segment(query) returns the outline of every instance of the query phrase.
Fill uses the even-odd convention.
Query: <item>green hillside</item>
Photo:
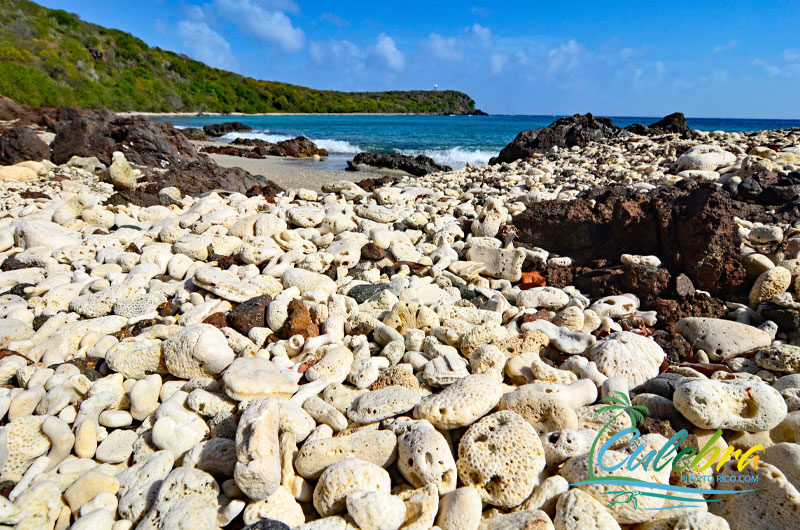
[[[88,23],[63,10],[52,10],[25,0],[0,0],[0,93],[18,102],[34,106],[78,105],[86,107],[159,112],[188,111],[261,113],[268,112],[374,112],[464,114],[475,112],[475,102],[464,93],[453,91],[342,92],[319,90],[283,83],[258,80],[211,67],[182,55],[149,46],[128,33]]]

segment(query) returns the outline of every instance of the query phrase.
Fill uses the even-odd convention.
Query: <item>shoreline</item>
[[[320,167],[324,162],[310,158],[298,158],[271,156],[263,158],[248,158],[222,154],[208,153],[202,153],[208,156],[219,166],[227,168],[238,167],[254,175],[263,177],[275,182],[284,188],[305,188],[320,191],[324,184],[336,181],[343,181],[356,182],[370,178],[379,178],[384,175],[370,172],[358,171],[338,171]],[[230,145],[224,142],[206,140],[202,141],[190,141],[198,150],[204,146],[213,145]]]
[[[124,117],[132,116],[177,117],[213,117],[250,116],[258,117],[267,116],[484,116],[475,114],[442,114],[420,113],[258,113],[252,114],[235,112],[230,113],[209,112],[199,116],[197,112],[167,112],[126,111],[124,112],[114,112],[118,115]]]

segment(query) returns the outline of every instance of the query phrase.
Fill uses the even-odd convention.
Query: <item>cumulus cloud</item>
[[[289,53],[301,50],[305,43],[305,36],[302,30],[295,27],[285,11],[296,12],[298,9],[295,3],[290,1],[228,0],[215,0],[214,4],[220,14],[233,23],[242,31],[253,38],[268,43],[276,44]]]
[[[581,65],[581,59],[584,49],[576,40],[571,39],[566,43],[550,50],[547,55],[547,71],[550,76],[556,76],[564,74],[570,74],[578,70]]]
[[[476,23],[472,27],[472,33],[474,37],[480,44],[484,46],[488,46],[491,42],[491,38],[492,34],[490,29]]]
[[[227,40],[208,26],[205,22],[182,20],[177,24],[177,34],[181,41],[183,49],[192,57],[212,66],[222,68],[233,68],[236,62]]]
[[[328,22],[336,26],[341,27],[346,27],[351,23],[347,20],[333,13],[329,12],[323,12],[320,18],[324,21]]]
[[[730,50],[734,48],[738,45],[738,41],[736,40],[732,40],[725,44],[720,44],[714,47],[714,53],[719,53],[725,51]]]
[[[370,56],[377,62],[390,70],[397,72],[402,71],[405,67],[405,58],[403,53],[399,51],[393,38],[382,32],[378,37],[376,44],[370,48]]]
[[[783,53],[784,60],[788,62],[800,62],[800,49],[786,49]]]
[[[751,64],[758,68],[762,68],[769,77],[772,78],[776,77],[781,74],[781,69],[778,67],[762,59],[758,58],[753,60]]]
[[[365,57],[364,54],[358,46],[347,40],[331,40],[327,41],[310,41],[308,48],[309,59],[315,66],[327,68],[347,68],[360,67]]]
[[[461,40],[453,37],[446,38],[436,33],[432,33],[424,43],[426,49],[436,58],[451,61],[459,61],[463,58],[461,50],[463,44]]]

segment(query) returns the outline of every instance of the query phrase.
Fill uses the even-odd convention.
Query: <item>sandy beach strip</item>
[[[216,163],[223,167],[238,167],[245,170],[254,175],[262,176],[275,182],[285,189],[294,188],[304,188],[320,191],[325,183],[343,180],[355,182],[369,178],[377,178],[382,175],[361,171],[356,172],[348,171],[335,171],[321,168],[322,162],[309,158],[298,159],[289,157],[283,157],[269,156],[265,158],[249,158],[219,154],[205,153]],[[226,143],[211,141],[192,141],[198,150],[207,145],[230,145]],[[248,146],[236,146],[244,149]]]

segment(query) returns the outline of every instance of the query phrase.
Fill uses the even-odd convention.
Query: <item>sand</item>
[[[285,189],[292,188],[305,188],[320,191],[323,184],[335,181],[346,180],[354,182],[369,178],[376,178],[382,175],[361,171],[356,172],[346,171],[335,171],[323,168],[324,162],[311,159],[299,159],[270,156],[259,159],[240,157],[227,155],[206,153],[214,162],[223,167],[238,167],[245,170],[254,175],[260,175],[275,182]],[[205,145],[229,145],[225,143],[210,141],[192,141],[198,149]]]

